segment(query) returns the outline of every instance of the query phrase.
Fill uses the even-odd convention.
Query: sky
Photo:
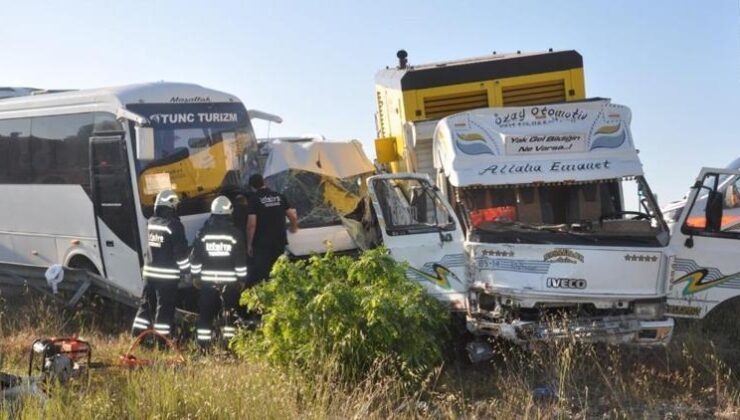
[[[662,204],[682,197],[702,166],[722,167],[740,155],[740,142],[734,122],[740,122],[740,9],[739,0],[706,1],[497,1],[320,1],[127,1],[107,2],[70,0],[55,2],[0,0],[0,85],[48,88],[88,88],[159,80],[196,83],[237,95],[247,106],[281,115],[286,122],[271,126],[271,135],[323,134],[327,139],[360,139],[371,156],[375,130],[374,75],[379,69],[396,63],[395,51],[407,49],[410,65],[503,52],[576,49],[584,58],[587,96],[608,97],[633,109],[632,131],[650,184]],[[259,121],[255,126],[258,136],[266,136],[267,125]]]

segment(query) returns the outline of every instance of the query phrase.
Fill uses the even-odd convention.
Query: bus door
[[[99,246],[103,263],[105,277],[116,286],[136,295],[140,295],[143,287],[140,268],[142,263],[141,257],[141,249],[127,149],[123,133],[115,133],[90,137],[91,186],[96,218]]]
[[[677,224],[673,228],[671,245],[676,255],[671,272],[668,301],[670,315],[680,317],[705,317],[715,306],[734,298],[740,300],[740,172],[724,169],[703,168],[690,192]]]

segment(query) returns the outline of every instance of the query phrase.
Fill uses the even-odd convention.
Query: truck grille
[[[566,96],[565,85],[564,80],[557,80],[540,83],[503,87],[502,91],[503,97],[503,106],[521,106],[545,104],[561,102],[565,102]]]
[[[477,91],[430,97],[424,97],[424,105],[425,117],[428,119],[436,119],[457,113],[473,109],[484,108],[488,107],[488,95],[486,90],[481,91]]]

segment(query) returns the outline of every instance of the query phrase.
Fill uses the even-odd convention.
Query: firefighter
[[[219,196],[211,204],[211,216],[199,233],[194,243],[190,258],[191,270],[195,284],[200,288],[199,301],[199,315],[196,328],[198,345],[205,349],[210,348],[213,338],[213,321],[221,307],[224,315],[221,337],[227,343],[235,334],[235,321],[239,298],[247,273],[244,236],[234,225],[232,220],[233,206],[229,199],[224,196]]]
[[[145,282],[141,304],[134,319],[132,332],[135,337],[145,330],[152,329],[166,337],[174,333],[174,318],[178,284],[182,276],[186,274],[190,266],[188,255],[188,245],[183,226],[176,213],[179,198],[173,190],[163,190],[155,198],[154,215],[148,220],[148,250],[142,276]]]

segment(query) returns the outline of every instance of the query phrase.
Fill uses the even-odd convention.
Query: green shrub
[[[406,379],[416,381],[441,362],[448,335],[449,313],[441,304],[427,294],[421,286],[405,277],[406,266],[393,260],[384,248],[366,251],[358,258],[331,255],[315,256],[306,261],[291,262],[282,257],[273,268],[271,280],[244,293],[240,302],[263,313],[263,325],[257,331],[241,335],[235,340],[234,347],[241,354],[250,353],[284,366],[298,367],[302,370],[325,369],[330,362],[343,380],[359,380],[376,371],[378,362],[382,362],[385,368],[390,367]]]

